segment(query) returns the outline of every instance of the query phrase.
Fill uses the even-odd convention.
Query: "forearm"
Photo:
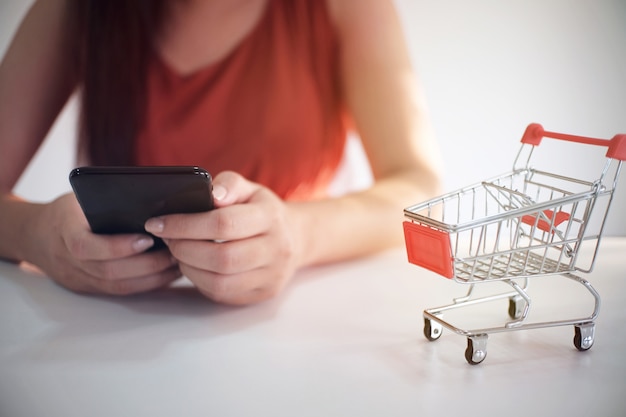
[[[368,190],[344,196],[340,198],[298,203],[288,203],[296,221],[296,238],[301,266],[344,260],[374,253],[392,247],[401,245],[403,241],[402,226],[403,208],[436,195],[439,191],[439,178],[437,174],[424,172],[419,173],[411,171],[397,174],[378,181]]]
[[[33,225],[43,207],[43,204],[32,203],[24,201],[13,195],[9,194],[0,197],[0,259],[16,261],[30,260],[29,251],[30,242],[34,239],[33,232],[34,228]]]

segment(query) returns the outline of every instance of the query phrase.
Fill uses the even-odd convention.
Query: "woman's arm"
[[[311,264],[348,258],[370,253],[402,243],[402,208],[431,197],[439,191],[440,155],[432,133],[423,96],[411,65],[399,20],[391,0],[326,0],[340,36],[342,82],[345,98],[371,165],[375,181],[372,187],[362,192],[331,200],[294,204],[289,207],[303,215],[298,216],[303,242],[303,264]]]
[[[181,275],[176,264],[167,251],[143,252],[154,243],[148,235],[99,236],[92,234],[73,194],[67,194],[47,204],[36,204],[24,201],[12,194],[12,189],[76,86],[75,65],[76,44],[72,38],[69,0],[40,0],[31,8],[19,29],[0,67],[0,258],[29,262],[39,267],[50,277],[64,286],[75,291],[126,294],[145,291],[164,286]]]
[[[36,2],[27,13],[0,65],[0,257],[21,260],[24,256],[28,237],[26,231],[30,221],[41,205],[27,203],[11,195],[11,191],[44,138],[75,86],[75,78],[72,65],[73,55],[70,45],[66,0],[46,0]]]
[[[31,8],[17,31],[0,65],[0,167],[0,192],[5,193],[10,192],[39,146],[75,87],[76,82],[75,71],[76,53],[69,28],[66,0],[46,0],[36,2]]]

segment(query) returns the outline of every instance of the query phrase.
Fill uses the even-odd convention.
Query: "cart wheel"
[[[511,318],[515,320],[521,318],[524,310],[525,304],[524,300],[519,296],[514,296],[509,298],[509,306],[508,313]]]
[[[424,318],[424,334],[426,338],[430,341],[435,341],[441,336],[443,328],[439,323],[433,322],[429,318]]]
[[[593,323],[575,326],[575,333],[573,341],[575,347],[580,351],[585,351],[591,348],[594,342],[594,334],[595,326]]]
[[[486,357],[487,353],[486,347],[487,335],[484,335],[468,339],[467,347],[465,351],[465,357],[468,363],[472,365],[476,365],[482,363]]]

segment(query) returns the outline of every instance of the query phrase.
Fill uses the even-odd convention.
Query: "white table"
[[[595,344],[589,351],[579,352],[573,347],[573,326],[492,334],[489,339],[487,359],[480,365],[470,366],[463,357],[467,339],[447,331],[434,343],[424,339],[422,309],[445,304],[465,292],[467,288],[407,263],[403,250],[391,251],[372,258],[302,271],[284,294],[276,300],[247,308],[228,308],[207,302],[183,281],[169,290],[127,298],[80,296],[64,290],[46,278],[16,265],[0,262],[0,417],[237,416],[291,416],[462,416],[466,415],[533,416],[625,416],[626,408],[626,238],[604,238],[593,274],[585,275],[602,296],[602,308],[597,322]],[[592,300],[583,288],[562,277],[538,277],[531,280],[532,312],[539,320],[555,315],[589,314]],[[508,320],[505,300],[464,311],[462,319],[471,321]]]

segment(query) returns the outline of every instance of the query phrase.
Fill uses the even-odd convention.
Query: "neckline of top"
[[[272,4],[274,0],[267,0],[259,19],[243,37],[239,42],[234,45],[231,49],[218,59],[191,71],[188,73],[183,73],[178,70],[165,59],[162,54],[155,50],[154,54],[157,62],[170,75],[175,78],[183,81],[195,78],[204,74],[213,72],[214,70],[230,60],[234,56],[248,43],[253,39],[258,32],[266,25],[266,22],[269,18],[273,6]]]

